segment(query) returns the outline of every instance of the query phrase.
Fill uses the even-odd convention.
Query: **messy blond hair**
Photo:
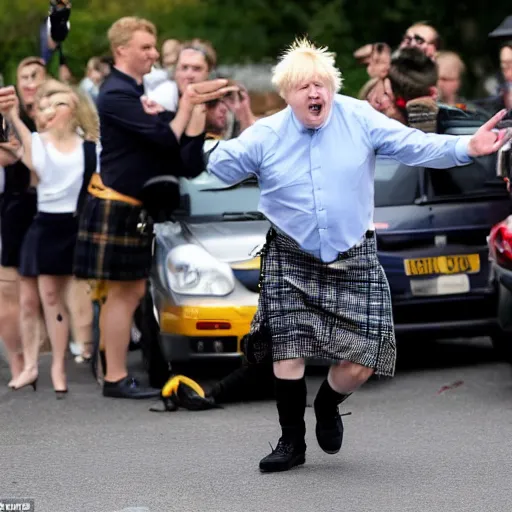
[[[90,98],[76,88],[53,79],[45,81],[36,92],[35,102],[39,105],[43,98],[48,98],[59,93],[70,95],[73,100],[74,106],[74,117],[76,128],[80,130],[80,135],[86,140],[98,142],[100,137],[100,128],[99,117],[96,108]]]
[[[328,51],[327,47],[318,48],[306,38],[298,38],[292,44],[284,53],[279,62],[275,67],[273,72],[272,83],[277,89],[281,97],[292,88],[298,85],[301,81],[317,77],[329,85],[333,93],[337,93],[340,89],[343,81],[341,73],[335,64],[335,54]]]
[[[155,25],[148,20],[137,17],[123,17],[113,23],[108,32],[108,37],[113,54],[118,47],[126,45],[131,39],[136,31],[145,31],[157,37],[157,31]]]

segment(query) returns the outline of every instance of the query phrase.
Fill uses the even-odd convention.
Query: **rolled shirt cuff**
[[[470,140],[472,136],[468,135],[469,136],[460,136],[457,141],[455,145],[455,157],[457,161],[458,165],[470,164],[473,160],[468,151],[468,147]]]

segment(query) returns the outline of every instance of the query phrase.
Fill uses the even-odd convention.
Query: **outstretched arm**
[[[226,141],[221,141],[213,150],[209,158],[207,170],[223,181],[228,184],[235,184],[252,175],[259,177],[260,168],[263,162],[266,148],[270,147],[275,141],[277,137],[273,131],[267,127],[258,124],[254,124],[243,132],[239,137]]]
[[[447,168],[471,163],[472,158],[487,155],[495,152],[510,139],[510,134],[503,130],[499,131],[495,129],[498,123],[505,115],[506,111],[500,112],[486,123],[472,136],[460,136],[429,134],[408,127],[376,111],[368,105],[364,105],[364,118],[368,134],[375,151],[379,155],[389,156],[407,165],[427,165],[432,168]]]

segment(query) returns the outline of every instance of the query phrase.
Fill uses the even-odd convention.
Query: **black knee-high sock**
[[[306,428],[304,419],[306,404],[307,391],[305,378],[294,380],[290,380],[280,379],[275,377],[275,387],[276,401],[283,438],[290,440],[303,440],[305,435]]]
[[[317,415],[325,414],[331,416],[333,412],[336,412],[337,406],[347,399],[352,393],[342,394],[333,390],[329,383],[327,377],[322,384],[318,392],[314,402],[314,408]]]

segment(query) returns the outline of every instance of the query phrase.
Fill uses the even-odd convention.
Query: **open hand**
[[[216,79],[202,82],[189,84],[185,90],[182,100],[191,104],[196,105],[217,99],[222,97],[230,92],[237,92],[240,88],[237,86],[227,86],[229,80],[223,79]]]
[[[497,130],[496,127],[500,121],[504,118],[507,113],[506,109],[499,112],[478,129],[478,130],[471,138],[468,147],[468,154],[472,157],[476,157],[488,155],[496,152],[512,138],[512,131],[510,128]]]

